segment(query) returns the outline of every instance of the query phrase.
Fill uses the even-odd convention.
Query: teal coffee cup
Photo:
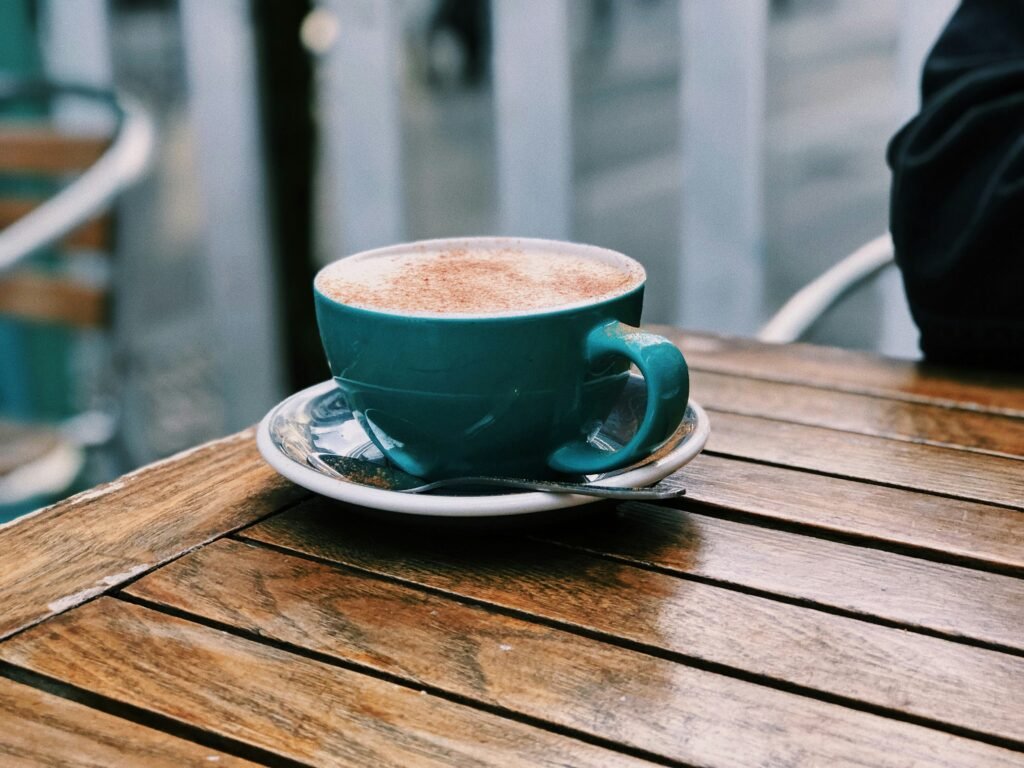
[[[624,255],[594,246],[524,238],[468,238],[410,243],[356,254],[324,267],[314,281],[315,306],[322,342],[333,376],[367,434],[395,466],[427,479],[481,474],[526,477],[601,473],[632,464],[662,446],[682,420],[688,397],[688,372],[683,356],[670,341],[639,329],[646,276],[641,265]],[[590,441],[613,408],[634,363],[645,379],[648,394],[645,415],[636,435],[618,450],[607,450]],[[516,306],[516,297],[534,299],[501,270],[472,289],[474,271],[496,259],[537,266],[538,288],[563,291],[563,299],[552,306]],[[397,283],[398,302],[390,303],[374,281],[374,270],[387,271]],[[598,274],[617,273],[617,287],[596,295],[590,290]],[[344,282],[337,275],[370,273],[368,288]],[[425,296],[442,297],[441,309],[420,308],[415,302]],[[564,263],[577,271],[549,275],[546,265]],[[500,308],[487,310],[488,296],[497,296]],[[437,286],[439,277],[455,281]],[[451,294],[451,308],[443,299]]]

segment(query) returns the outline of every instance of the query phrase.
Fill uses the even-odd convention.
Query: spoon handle
[[[424,484],[417,478],[394,468],[380,466],[362,459],[351,457],[330,457],[333,462],[340,462],[347,471],[343,472],[323,458],[329,455],[312,452],[307,455],[307,461],[313,468],[338,479],[402,493],[422,493],[432,490],[449,487],[487,486],[546,492],[575,494],[619,500],[661,500],[681,497],[686,493],[685,489],[675,489],[660,487],[638,488],[620,488],[562,481],[534,480],[488,476],[480,476],[444,479]]]
[[[661,500],[682,497],[687,491],[683,488],[618,488],[568,482],[541,480],[523,480],[511,478],[481,476],[444,479],[401,491],[407,493],[420,493],[445,487],[462,486],[493,486],[516,489],[558,493],[566,493],[621,500]]]

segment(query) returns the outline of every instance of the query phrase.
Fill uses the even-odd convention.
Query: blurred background
[[[646,321],[748,336],[798,288],[866,241],[886,231],[889,176],[884,157],[887,140],[916,109],[921,62],[956,4],[950,0],[381,0],[4,0],[0,5],[0,78],[84,84],[101,95],[10,91],[0,102],[0,225],[67,187],[133,116],[151,139],[147,174],[116,196],[90,237],[72,235],[0,267],[0,519],[254,422],[284,394],[327,377],[313,320],[310,281],[319,265],[357,250],[412,239],[473,234],[534,235],[594,243],[631,254],[649,269]],[[813,327],[809,340],[915,358],[917,337],[892,270]],[[41,475],[54,487],[32,489],[26,465]]]

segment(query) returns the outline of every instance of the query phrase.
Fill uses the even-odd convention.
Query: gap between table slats
[[[908,401],[933,404],[949,408],[991,412],[1024,419],[1024,375],[940,367],[916,362],[882,357],[871,353],[801,343],[781,345],[767,344],[749,339],[686,331],[666,326],[651,326],[651,330],[672,339],[683,351],[692,369],[705,371]]]
[[[454,689],[450,694],[482,707],[522,707],[525,716],[551,717],[550,728],[588,729],[627,748],[631,743],[673,755],[657,761],[674,765],[745,766],[783,760],[789,765],[876,766],[1020,766],[1024,757],[1000,747],[677,664],[357,574],[294,557],[280,556],[258,546],[248,558],[233,548],[249,546],[223,539],[169,567],[199,577],[199,601],[230,625],[211,618],[158,615],[142,606],[111,607],[108,597],[51,621],[49,635],[39,626],[1,648],[6,659],[61,679],[81,678],[82,655],[115,632],[105,655],[89,660],[90,685],[158,712],[166,711],[271,745],[291,726],[296,734],[289,751],[351,764],[353,740],[360,760],[382,757],[368,750],[358,720],[368,715],[389,738],[388,747],[400,750],[421,734],[392,707],[365,704],[365,693],[378,685],[348,674],[352,668],[373,676],[404,677],[405,701],[438,703],[433,687],[424,698],[414,692],[440,679]],[[550,749],[551,737],[534,739],[511,756],[486,752],[494,764],[533,764],[567,757]],[[227,725],[217,710],[238,696],[250,703]],[[179,639],[188,643],[191,666],[184,670],[174,646]],[[209,582],[202,574],[210,556],[225,558]],[[516,738],[518,721],[501,720],[505,741]],[[603,751],[604,765],[640,764]],[[212,689],[196,694],[181,691],[186,680]],[[73,636],[69,659],[53,652]],[[474,744],[493,736],[488,730],[473,730]],[[303,706],[313,694],[317,708],[308,718]],[[158,571],[144,581],[172,585]],[[286,664],[287,689],[281,686],[279,661]],[[343,746],[335,735],[344,721]],[[345,698],[346,710],[336,706],[336,698]],[[460,706],[455,713],[473,716]]]
[[[536,539],[649,568],[834,612],[1023,655],[1024,579],[996,574],[729,520],[651,504],[628,503],[589,518],[585,526],[575,522],[534,534]]]
[[[1024,463],[1015,459],[863,435],[769,419],[722,412],[711,412],[711,436],[705,450],[710,454],[744,459],[894,487],[925,492],[968,501],[978,501],[1024,511]]]
[[[742,680],[594,639],[427,592],[346,568],[224,540],[132,586],[126,593],[132,599],[252,637],[285,644],[289,649],[403,678],[410,686],[431,685],[484,706],[501,706],[575,730],[599,729],[594,735],[614,733],[631,744],[686,762],[711,763],[710,754],[688,752],[704,730],[736,729],[720,746],[745,738],[764,741],[760,748],[777,751],[782,743],[796,740],[795,732],[788,732],[794,710],[839,717],[836,705]],[[976,690],[943,714],[950,731],[966,730],[956,720],[985,725],[981,738],[992,738],[993,724],[984,714],[982,691]],[[950,680],[932,694],[936,698],[963,681]],[[1020,732],[1012,717],[1001,722],[1009,733]],[[765,755],[743,755],[750,764],[762,764]],[[736,703],[741,701],[742,723],[737,723]],[[675,730],[669,724],[684,721],[689,727]]]
[[[233,744],[244,744],[273,757],[299,763],[355,766],[400,765],[448,766],[455,764],[530,766],[542,763],[639,768],[650,761],[488,712],[386,680],[293,653],[281,648],[112,597],[102,597],[0,644],[0,659],[10,665],[145,712],[172,727],[197,728]]]
[[[0,529],[0,552],[5,553],[0,574],[0,639],[93,598],[201,544],[256,521],[311,495],[278,475],[260,458],[250,429],[134,471],[110,483],[82,493]]]
[[[239,536],[295,554],[355,568],[378,576],[618,643],[698,664],[733,675],[757,677],[827,698],[899,711],[900,690],[913,688],[921,669],[976,669],[979,680],[1024,674],[1024,658],[944,640],[640,568],[627,564],[526,540],[499,535],[480,539],[461,537],[450,531],[433,535],[426,529],[406,534],[384,524],[338,516],[339,509],[314,501],[242,532]]]
[[[1019,459],[1024,458],[1024,419],[968,410],[956,410],[932,404],[913,403],[870,395],[854,394],[795,384],[781,383],[694,370],[691,374],[691,396],[707,409],[868,435]]]
[[[243,768],[254,764],[216,749],[198,744],[54,695],[38,688],[0,677],[0,719],[3,723],[0,733],[0,763],[10,768],[33,765],[145,765],[154,768],[178,768],[183,765],[214,765],[229,768]]]
[[[936,560],[1008,572],[1017,575],[1024,575],[1024,518],[1018,510],[776,466],[704,453],[662,482],[688,490],[685,499],[675,503],[707,513],[756,521],[760,525],[788,527],[904,552]]]

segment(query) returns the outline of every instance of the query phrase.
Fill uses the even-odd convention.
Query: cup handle
[[[606,472],[635,462],[658,448],[671,436],[682,420],[687,404],[689,387],[688,370],[683,355],[673,343],[664,338],[614,320],[595,327],[586,338],[585,354],[590,361],[613,355],[625,356],[639,368],[647,386],[647,401],[645,415],[636,433],[627,444],[615,451],[604,450],[582,440],[572,442],[555,450],[548,459],[549,466],[559,472],[580,475]]]

